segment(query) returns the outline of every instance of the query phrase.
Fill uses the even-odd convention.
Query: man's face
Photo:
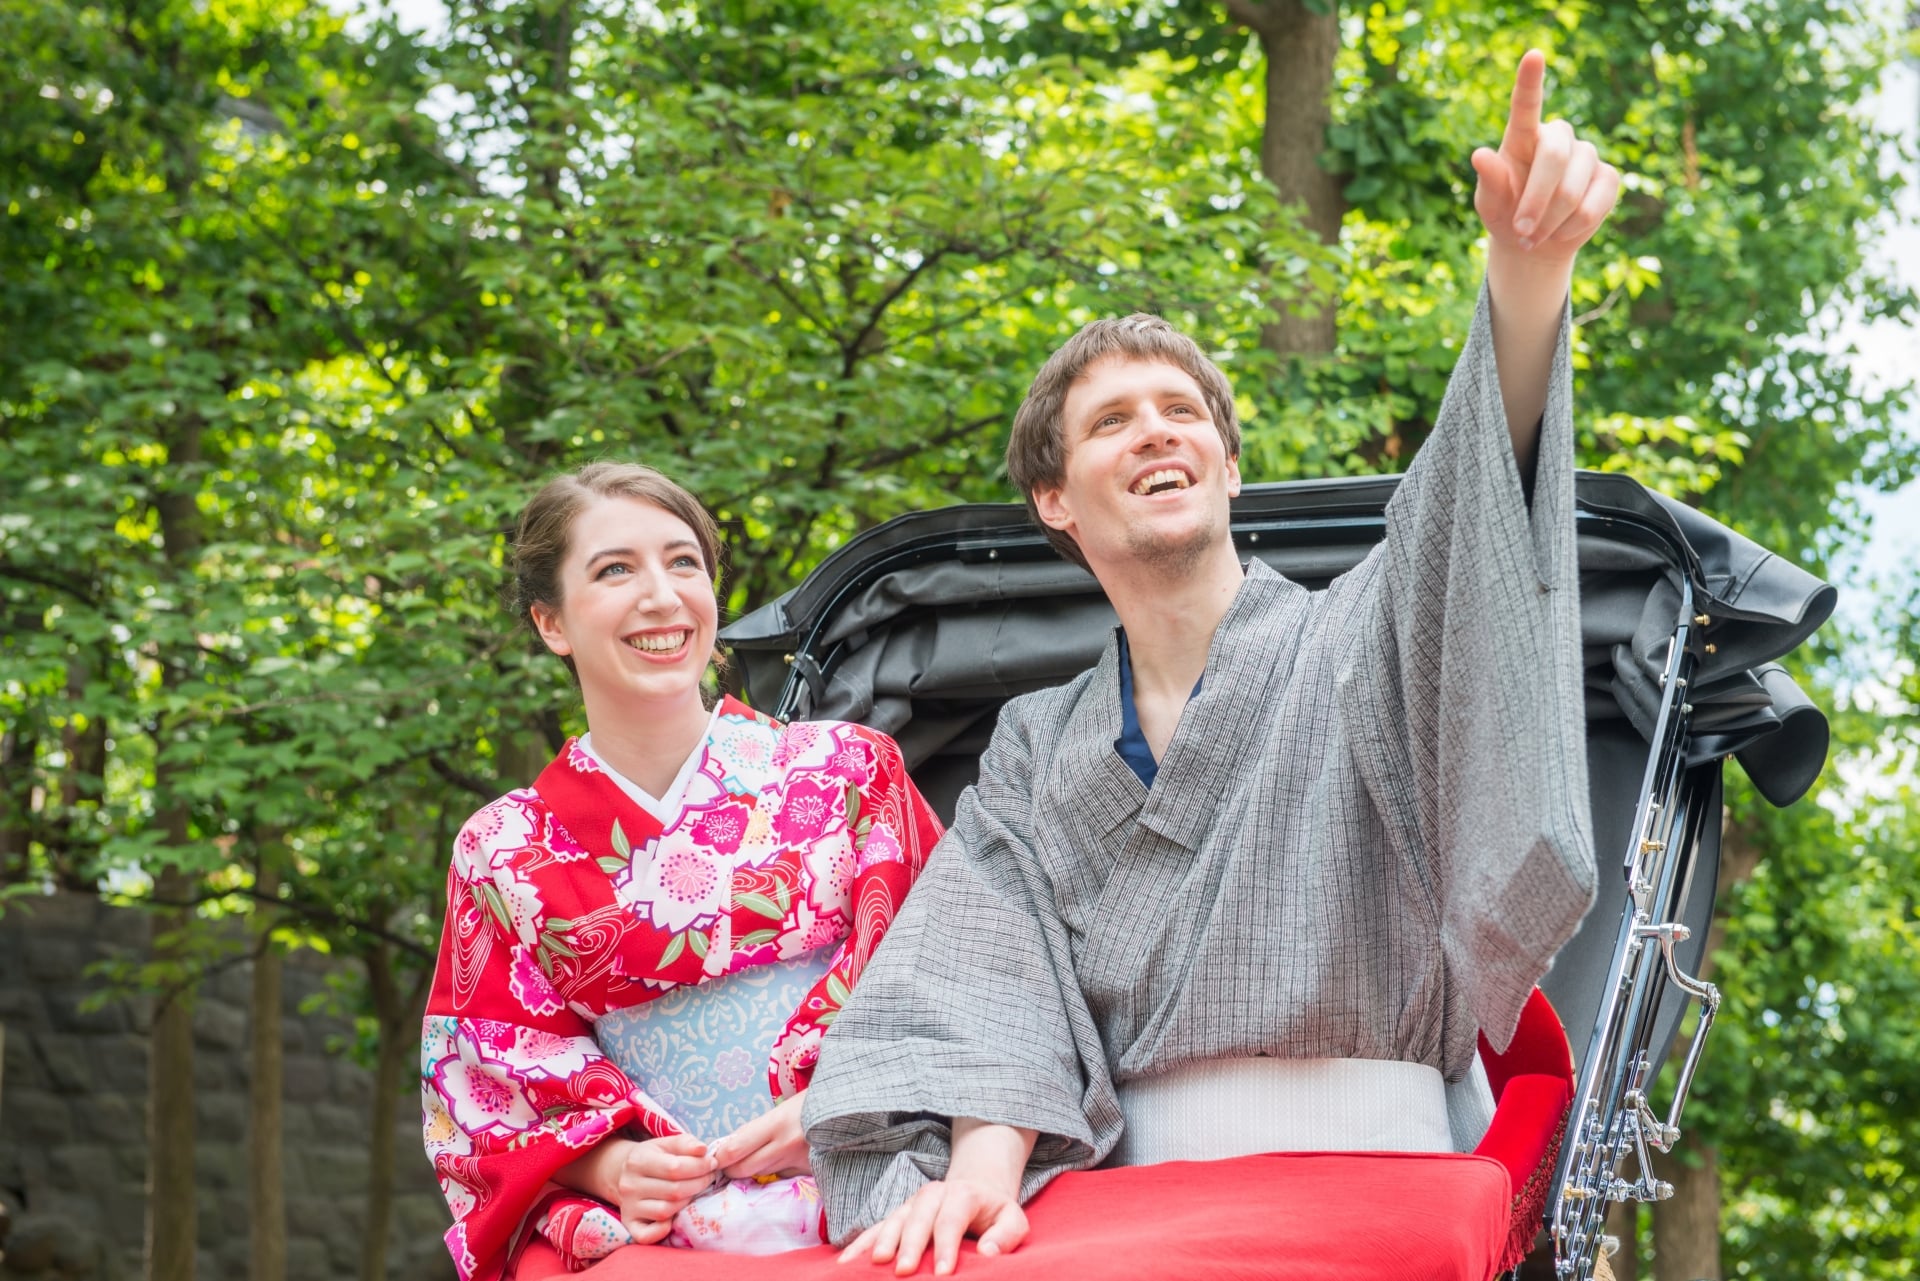
[[[1160,574],[1186,572],[1228,532],[1230,499],[1241,489],[1236,459],[1229,458],[1197,381],[1176,365],[1116,355],[1091,363],[1069,390],[1061,416],[1068,457],[1059,487],[1035,490],[1035,505],[1047,525],[1071,534],[1097,575],[1124,573],[1136,567]]]

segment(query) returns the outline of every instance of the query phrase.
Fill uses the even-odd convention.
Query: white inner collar
[[[578,740],[577,746],[591,759],[643,810],[664,826],[668,826],[677,814],[687,785],[710,739],[721,708],[717,702],[707,724],[707,729],[681,766],[667,792],[657,798],[613,767],[593,748],[590,730]]]

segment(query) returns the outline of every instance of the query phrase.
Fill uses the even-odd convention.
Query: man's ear
[[[542,602],[536,602],[530,608],[530,616],[536,630],[551,652],[560,656],[571,655],[571,644],[561,626],[558,611]]]
[[[1241,489],[1241,479],[1237,456],[1227,458],[1225,474],[1227,495],[1231,498],[1239,496]]]
[[[1058,487],[1035,488],[1032,494],[1033,504],[1042,522],[1050,528],[1070,533],[1074,520],[1062,499],[1062,489]]]

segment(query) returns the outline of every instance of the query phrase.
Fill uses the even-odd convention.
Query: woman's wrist
[[[626,1149],[635,1141],[619,1137],[609,1137],[556,1172],[553,1181],[613,1205],[619,1204],[618,1173],[625,1161]]]

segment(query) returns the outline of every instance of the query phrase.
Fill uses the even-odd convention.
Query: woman
[[[938,822],[910,782],[895,743],[880,733],[836,722],[783,726],[729,698],[709,710],[700,693],[715,641],[718,538],[712,518],[688,492],[645,466],[598,463],[548,483],[523,512],[514,544],[517,613],[577,677],[590,732],[567,743],[534,783],[483,807],[460,831],[450,868],[448,909],[421,1057],[426,1144],[456,1221],[447,1239],[461,1277],[491,1281],[527,1254],[522,1272],[575,1270],[631,1241],[764,1253],[819,1243],[822,1217],[798,1117],[822,1039],[939,834]]]

